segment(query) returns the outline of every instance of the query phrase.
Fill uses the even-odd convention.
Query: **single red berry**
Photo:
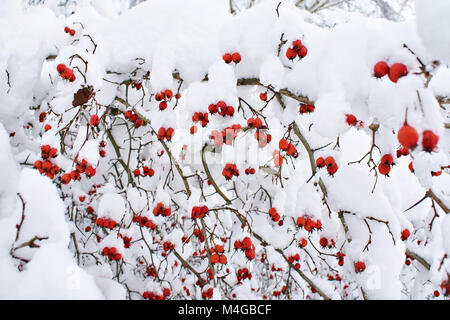
[[[405,122],[403,126],[399,131],[397,136],[398,138],[399,143],[404,147],[410,149],[414,148],[418,145],[419,135],[415,128],[411,126],[410,126]]]
[[[308,51],[307,47],[305,46],[301,46],[297,51],[297,55],[301,58],[303,58],[307,55]]]
[[[291,60],[295,59],[297,55],[297,51],[292,48],[288,48],[286,52],[286,57],[290,60]]]
[[[374,67],[374,75],[376,78],[380,78],[383,77],[388,74],[390,69],[387,63],[383,61],[379,61],[381,62],[376,63]]]
[[[355,116],[352,114],[346,114],[346,121],[349,126],[355,126],[357,124],[357,120],[356,116]]]
[[[435,148],[438,143],[439,139],[439,136],[434,133],[433,131],[429,130],[425,130],[422,135],[422,146],[424,151],[428,152],[432,152]]]
[[[388,176],[388,173],[389,175],[391,169],[390,165],[385,165],[384,163],[380,163],[378,166],[378,170],[380,174],[387,176]]]
[[[227,64],[231,63],[232,59],[232,55],[229,53],[227,53],[222,56],[224,57],[222,57],[226,64],[227,62]]]
[[[406,66],[404,64],[400,63],[396,63],[391,66],[389,71],[388,76],[391,81],[395,83],[402,77],[408,75],[408,70]]]
[[[92,115],[90,119],[90,123],[92,126],[96,126],[100,124],[100,120],[98,116],[96,115]]]
[[[235,52],[236,53],[233,53],[231,57],[232,57],[232,61],[237,64],[237,63],[241,62],[241,55],[239,53]]]
[[[401,234],[401,240],[404,241],[408,239],[410,235],[410,231],[408,229],[404,229]]]

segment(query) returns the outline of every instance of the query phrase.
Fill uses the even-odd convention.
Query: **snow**
[[[255,2],[248,10],[236,7],[237,13],[230,13],[229,1],[185,0],[153,0],[130,6],[129,0],[115,0],[107,4],[99,0],[69,1],[61,7],[56,0],[30,6],[24,2],[5,0],[0,13],[0,71],[0,148],[0,182],[0,299],[141,299],[146,290],[160,293],[169,285],[172,299],[201,299],[204,289],[213,288],[213,299],[278,299],[275,295],[288,280],[292,299],[320,299],[322,295],[313,292],[306,277],[333,299],[387,299],[432,298],[431,294],[447,276],[449,264],[443,257],[450,252],[448,208],[450,204],[448,110],[450,49],[448,0],[416,1],[416,15],[396,22],[379,18],[367,1],[359,4],[369,16],[332,8],[313,14],[289,1],[267,0]],[[34,168],[36,159],[44,161],[39,148],[44,144],[58,149],[58,156],[48,160],[62,169],[52,180]],[[394,83],[388,77],[374,78],[373,66],[379,61],[405,64],[409,73]],[[400,148],[397,133],[406,120],[420,135],[418,146],[409,150],[409,155],[396,156]],[[204,128],[191,120],[194,112],[208,112],[208,106],[221,100],[235,109],[233,117],[208,114],[209,122]],[[214,263],[215,278],[200,289],[196,272],[206,280],[210,266],[205,250],[223,244],[228,263]],[[242,128],[232,144],[212,149],[211,132],[237,124]],[[96,168],[96,175],[89,180],[82,172],[79,180],[64,184],[60,175],[76,171],[75,156]],[[286,51],[298,39],[309,49],[306,58],[287,60]],[[83,105],[75,107],[71,104],[78,89],[92,85],[94,95]],[[422,149],[423,130],[432,130],[440,139],[432,153]],[[313,164],[320,157],[333,157],[339,169],[333,176]],[[322,228],[309,232],[295,221],[303,215],[322,221]],[[234,247],[235,241],[250,237],[255,248],[254,259]],[[182,97],[167,99],[167,110],[159,110],[155,94],[168,89]],[[394,161],[388,176],[381,175],[377,167],[384,154],[392,154]],[[62,80],[55,67],[62,62],[74,70],[76,81]],[[153,133],[162,127],[176,130],[171,141],[159,141]],[[115,247],[123,258],[113,263],[101,254],[103,247]],[[240,172],[229,181],[221,174],[226,163],[235,163]],[[405,265],[407,249],[419,255],[432,266],[427,272],[418,258]],[[140,128],[125,117],[124,111],[131,109],[146,121]],[[309,99],[316,109],[310,114],[299,114],[301,97]],[[191,218],[192,207],[206,205],[210,210],[203,219]],[[287,256],[300,254],[301,275],[280,254]],[[282,137],[295,146],[298,157],[278,148]],[[113,229],[97,226],[96,218],[110,218],[119,224]],[[170,217],[152,214],[159,202],[172,209]],[[222,55],[237,52],[243,57],[240,63],[224,63]],[[261,117],[264,128],[247,128],[247,119]],[[254,134],[270,134],[273,141],[262,147]],[[253,278],[238,281],[237,270],[247,267]],[[352,128],[346,121],[346,114],[354,114],[362,124]],[[103,118],[99,127],[90,126],[89,119],[94,113]],[[321,247],[321,237],[336,241],[335,247]],[[281,221],[273,221],[267,211],[276,207]],[[139,224],[132,216],[144,217],[156,225]],[[275,150],[283,156],[282,166],[274,165]],[[257,79],[261,85],[236,85],[248,79]],[[364,261],[366,270],[355,273],[355,262]],[[439,200],[428,198],[415,205],[431,189]],[[176,254],[162,246],[169,241],[175,245]],[[329,274],[339,274],[343,281],[328,281]],[[405,228],[412,233],[406,241],[399,238]],[[338,264],[337,252],[345,253],[344,265]],[[76,31],[73,37],[63,31],[66,25]],[[155,171],[153,176],[143,174],[145,165]],[[157,269],[158,277],[148,274],[151,267]],[[267,92],[268,101],[259,99],[262,92]],[[297,243],[302,239],[308,240],[304,248]],[[189,132],[194,124],[198,130],[194,135]],[[401,5],[396,2],[391,5],[396,11]],[[256,174],[244,173],[252,167]],[[408,169],[413,162],[414,174]]]

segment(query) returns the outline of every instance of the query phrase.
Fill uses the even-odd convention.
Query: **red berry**
[[[222,56],[224,57],[222,57],[226,64],[227,62],[227,64],[231,63],[232,59],[232,55],[228,53],[227,53]]]
[[[381,62],[376,63],[374,67],[374,76],[378,78],[379,78],[383,77],[388,74],[390,69],[387,63],[383,61],[379,61]]]
[[[292,48],[288,48],[286,52],[286,57],[290,60],[291,60],[295,59],[297,55],[297,51]]]
[[[304,58],[307,55],[308,51],[307,47],[303,46],[301,46],[297,51],[297,53],[300,58]]]
[[[401,240],[404,241],[408,239],[410,235],[410,231],[408,229],[404,229],[401,234]]]
[[[422,146],[424,151],[428,152],[432,152],[435,148],[439,140],[439,136],[434,133],[433,131],[429,130],[425,130],[422,135]]]
[[[390,68],[388,75],[390,80],[395,83],[399,80],[398,79],[402,77],[407,75],[408,73],[407,67],[403,64],[399,63],[394,63]]]
[[[355,263],[355,272],[358,273],[362,272],[364,271],[366,267],[364,262],[360,261],[359,261]]]
[[[232,61],[237,64],[237,63],[241,62],[241,55],[239,53],[235,52],[236,53],[233,53],[231,57],[232,57]]]
[[[357,124],[357,120],[356,116],[355,116],[352,114],[346,114],[346,121],[349,126],[355,126]]]
[[[100,120],[98,116],[96,115],[92,115],[90,119],[90,124],[93,126],[98,126],[96,125],[100,124]]]
[[[391,154],[387,154],[383,155],[381,159],[381,163],[382,163],[387,166],[391,166],[393,163],[393,158]]]
[[[384,163],[380,163],[378,166],[378,170],[380,174],[387,176],[390,172],[391,168],[389,165],[385,165]]]
[[[399,143],[404,147],[410,149],[416,147],[419,139],[419,135],[415,128],[414,128],[410,126],[405,122],[403,126],[399,131],[397,136],[398,138]]]

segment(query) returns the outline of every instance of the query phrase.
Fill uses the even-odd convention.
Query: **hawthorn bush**
[[[57,1],[27,7],[16,1],[6,1],[1,18],[0,40],[6,45],[0,55],[1,143],[0,226],[0,298],[175,299],[447,299],[450,294],[449,144],[450,63],[448,18],[450,7],[446,1],[418,1],[415,19],[395,22],[334,10],[311,14],[288,1],[259,1],[246,10],[230,13],[229,2],[152,0],[123,11],[120,16],[102,2],[71,1],[60,7]]]

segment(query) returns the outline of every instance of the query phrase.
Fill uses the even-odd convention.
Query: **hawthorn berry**
[[[404,241],[408,239],[410,235],[410,231],[408,229],[404,229],[401,233],[401,240]]]
[[[360,273],[364,271],[366,268],[366,266],[364,262],[360,261],[359,261],[355,263],[355,271],[356,273]]]
[[[226,63],[228,64],[232,62],[233,58],[232,60],[232,55],[229,53],[227,53],[222,56],[224,57],[222,57],[225,62]]]
[[[374,76],[377,78],[381,78],[388,74],[390,70],[390,69],[387,63],[383,61],[379,61],[381,62],[376,63],[374,67]]]
[[[427,152],[431,152],[435,149],[437,144],[438,144],[439,138],[440,137],[433,132],[434,131],[428,130],[424,130],[422,136],[422,144],[423,150]]]
[[[419,135],[415,128],[407,124],[406,120],[403,126],[398,132],[398,133],[397,137],[400,144],[404,147],[408,149],[412,149],[416,147],[418,143],[419,139]]]
[[[404,64],[400,63],[395,63],[390,67],[388,75],[389,79],[393,82],[396,83],[400,78],[405,76],[408,75],[408,70],[406,66]]]
[[[99,115],[92,115],[90,119],[90,124],[93,126],[98,126],[100,124],[100,120],[98,116]]]
[[[241,62],[241,55],[238,53],[236,52],[231,55],[232,59],[233,62],[237,64]]]

